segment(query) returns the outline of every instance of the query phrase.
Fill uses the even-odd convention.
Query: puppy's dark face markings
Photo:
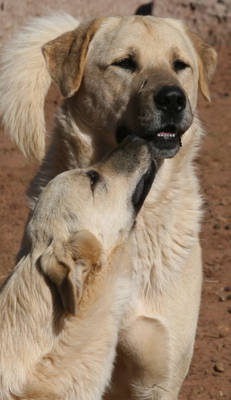
[[[32,249],[35,243],[46,243],[49,247],[50,238],[57,239],[81,231],[89,231],[102,243],[105,254],[109,254],[112,250],[127,240],[134,225],[135,218],[147,196],[155,177],[158,163],[153,160],[152,149],[148,142],[140,138],[134,137],[129,137],[101,161],[93,166],[82,169],[73,169],[60,174],[48,183],[39,199],[27,228],[27,232],[31,239]],[[40,221],[46,221],[45,225]]]
[[[133,135],[128,135],[123,141],[110,155],[110,156],[104,160],[109,163],[109,167],[113,174],[124,175],[127,180],[129,180],[131,175],[138,174],[139,178],[134,185],[127,202],[130,208],[132,204],[133,212],[133,217],[137,215],[141,208],[145,199],[147,196],[151,187],[159,164],[153,160],[153,150],[151,145],[145,139],[145,141]]]

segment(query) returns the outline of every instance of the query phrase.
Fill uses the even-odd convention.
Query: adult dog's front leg
[[[143,316],[139,316],[136,320],[134,320],[127,330],[122,333],[122,338],[120,346],[118,350],[118,354],[115,371],[113,376],[111,392],[106,395],[105,399],[110,400],[121,399],[119,400],[138,399],[167,399],[168,394],[167,386],[170,374],[169,367],[169,360],[170,354],[168,332],[163,323],[157,319],[147,317]]]
[[[170,285],[166,291],[167,295],[163,294],[154,312],[154,303],[152,313],[148,312],[149,317],[141,316],[133,319],[121,333],[120,337],[117,361],[115,368],[110,395],[107,395],[106,400],[126,400],[130,399],[139,400],[143,399],[152,400],[176,400],[185,377],[187,375],[192,356],[198,316],[200,300],[202,271],[201,252],[200,245],[196,243],[187,260],[187,266],[182,273],[175,277],[174,285]],[[145,315],[145,303],[143,309]]]

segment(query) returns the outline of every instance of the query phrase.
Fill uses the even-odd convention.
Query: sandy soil
[[[231,82],[231,48],[222,48],[219,52],[219,62],[216,75],[211,86],[212,98],[212,103],[207,105],[204,101],[200,102],[200,113],[208,134],[205,138],[203,144],[197,164],[198,173],[201,181],[202,191],[204,198],[204,215],[201,238],[204,260],[204,284],[200,317],[194,357],[189,376],[185,382],[182,392],[181,400],[231,399],[231,181]]]
[[[194,356],[189,375],[184,384],[181,395],[179,400],[188,400],[231,399],[231,183],[231,166],[230,162],[231,144],[231,48],[220,48],[219,53],[219,66],[211,87],[212,97],[212,103],[208,104],[204,100],[200,100],[200,114],[206,129],[209,133],[204,139],[200,155],[196,163],[204,198],[204,216],[201,237],[204,259],[204,281],[202,303]],[[19,249],[22,235],[28,212],[25,192],[29,182],[35,172],[36,167],[29,164],[10,141],[1,132],[0,143],[0,281],[4,280],[14,265],[14,259]],[[55,106],[56,99],[53,95],[49,101],[50,117]]]

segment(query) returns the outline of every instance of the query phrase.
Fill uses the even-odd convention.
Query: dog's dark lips
[[[145,199],[149,192],[151,187],[154,180],[156,170],[155,163],[156,162],[152,161],[149,168],[146,172],[141,178],[136,186],[132,196],[132,203],[136,214],[138,213],[141,208],[143,204]]]
[[[172,125],[166,125],[168,126],[161,127],[160,130],[155,133],[158,139],[159,138],[163,138],[165,140],[170,140],[174,139],[177,135],[177,131],[176,126]]]
[[[162,158],[170,158],[174,156],[180,148],[181,144],[181,137],[184,132],[179,130],[175,125],[165,125],[156,130],[146,130],[134,133],[126,127],[122,126],[118,127],[116,134],[116,139],[119,144],[126,136],[135,134],[140,137],[141,137],[149,142],[152,148],[153,153],[153,157]]]
[[[147,136],[146,139],[147,140],[153,143],[158,149],[163,150],[161,149],[170,150],[177,146],[181,146],[181,137],[182,133],[180,132],[179,131],[175,125],[168,125],[163,127],[162,127],[157,131]]]

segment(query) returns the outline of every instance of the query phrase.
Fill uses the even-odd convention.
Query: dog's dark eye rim
[[[91,171],[87,171],[86,175],[89,177],[90,181],[90,185],[92,190],[94,190],[94,189],[96,185],[99,181],[100,180],[100,176],[98,172],[94,170],[89,170]]]
[[[137,68],[137,64],[133,56],[130,55],[126,57],[125,58],[114,61],[111,65],[114,66],[120,67],[120,68],[131,71],[131,72],[135,72],[135,71]]]
[[[185,62],[184,61],[180,59],[176,59],[173,63],[173,67],[176,73],[177,72],[183,70],[187,68],[190,68],[190,65]]]

